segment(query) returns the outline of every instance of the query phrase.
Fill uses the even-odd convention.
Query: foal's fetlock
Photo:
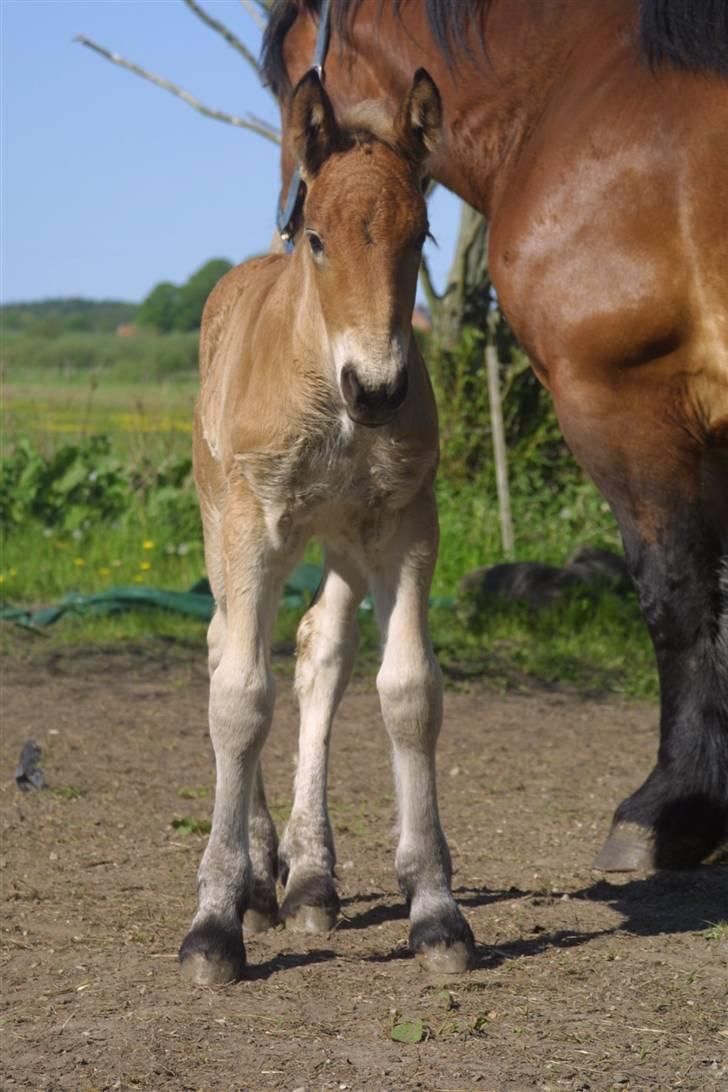
[[[240,922],[227,920],[214,916],[208,918],[193,926],[180,947],[179,956],[182,972],[185,978],[197,985],[206,986],[223,985],[238,979],[243,975],[246,959]]]
[[[416,901],[412,904],[409,943],[410,949],[427,971],[438,973],[459,973],[472,969],[476,964],[475,941],[470,927],[453,899],[434,901],[430,898]]]
[[[336,923],[340,907],[340,902],[332,876],[327,873],[310,872],[290,875],[281,909],[280,915],[287,929],[310,934],[322,934],[330,931]]]

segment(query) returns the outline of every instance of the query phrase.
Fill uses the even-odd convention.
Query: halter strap
[[[276,217],[276,225],[286,250],[292,250],[292,223],[297,205],[302,178],[300,164],[297,164],[292,174],[284,207],[278,209]],[[323,66],[328,50],[330,35],[331,0],[322,0],[314,55],[311,68],[317,70],[320,79],[323,79]]]

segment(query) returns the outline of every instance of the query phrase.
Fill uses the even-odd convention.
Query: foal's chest
[[[292,437],[274,451],[253,451],[235,456],[238,470],[263,507],[268,525],[284,537],[294,529],[307,530],[309,534],[342,530],[354,534],[365,526],[379,525],[387,516],[406,506],[414,497],[435,460],[435,453],[427,450],[416,438],[399,435],[391,428],[365,429],[342,417],[317,433]]]

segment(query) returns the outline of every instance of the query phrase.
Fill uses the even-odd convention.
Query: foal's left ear
[[[292,94],[289,112],[289,127],[292,149],[297,160],[301,165],[304,178],[314,178],[324,162],[340,144],[340,134],[331,103],[322,84],[317,69],[311,69],[302,77]]]
[[[440,94],[434,81],[424,68],[420,68],[415,73],[412,85],[399,111],[396,122],[397,135],[406,152],[419,167],[435,149],[440,140],[442,125],[442,104]]]

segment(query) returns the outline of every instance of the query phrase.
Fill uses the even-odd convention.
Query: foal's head
[[[357,423],[375,426],[387,423],[404,400],[408,386],[407,361],[418,270],[428,225],[422,187],[426,162],[439,137],[441,118],[440,95],[428,74],[421,68],[393,121],[376,104],[365,103],[340,124],[317,74],[313,69],[299,83],[292,96],[288,121],[291,141],[306,184],[301,240],[302,256],[318,292],[337,380],[349,417]]]

